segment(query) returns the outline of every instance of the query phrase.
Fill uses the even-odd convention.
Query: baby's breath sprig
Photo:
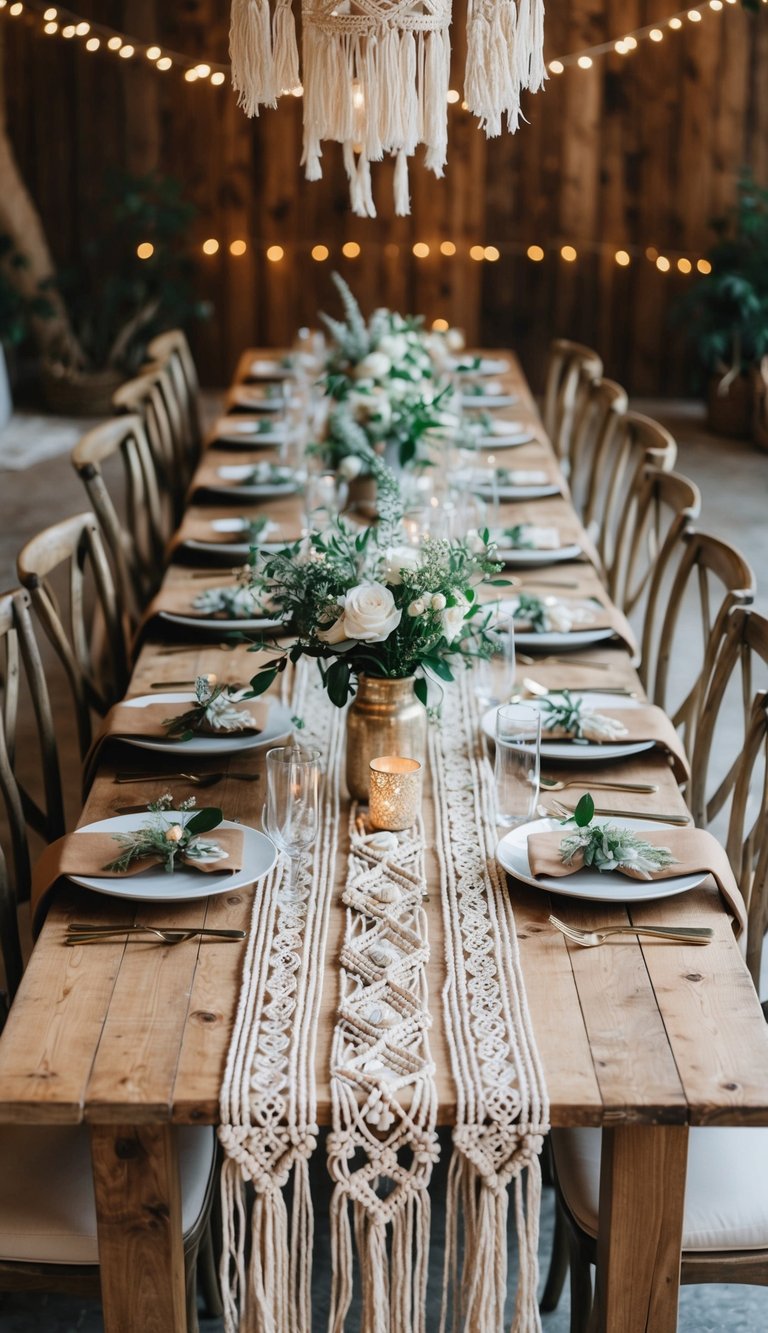
[[[104,869],[122,873],[126,872],[134,862],[147,859],[159,860],[167,873],[173,873],[180,858],[190,861],[224,857],[225,853],[219,844],[202,836],[221,824],[224,815],[220,808],[205,807],[185,820],[184,813],[188,808],[188,803],[181,803],[179,820],[171,820],[164,817],[169,808],[165,800],[171,795],[167,793],[149,808],[153,817],[145,826],[127,833],[113,834],[114,841],[123,849],[119,856],[105,865]]]
[[[601,825],[593,824],[594,802],[590,794],[586,794],[580,800],[573,815],[562,824],[573,822],[577,825],[576,831],[565,836],[560,843],[561,861],[570,867],[578,856],[582,858],[584,866],[602,872],[618,871],[630,872],[640,879],[651,880],[654,873],[678,863],[669,848],[655,846],[632,831],[609,823]]]

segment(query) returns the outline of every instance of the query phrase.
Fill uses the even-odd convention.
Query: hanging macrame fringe
[[[280,94],[296,88],[300,83],[298,50],[294,17],[290,0],[278,0],[272,20],[270,16],[269,0],[232,0],[230,38],[230,54],[233,86],[238,95],[238,102],[249,117],[257,116],[261,105],[275,107]]]
[[[410,1333],[426,1333],[426,1299],[429,1251],[430,1203],[426,1190],[413,1191],[387,1222],[380,1214],[372,1215],[360,1201],[351,1202],[347,1193],[337,1188],[332,1198],[330,1219],[332,1249],[334,1256],[331,1311],[329,1333],[343,1333],[352,1298],[355,1251],[357,1255],[361,1287],[360,1333],[390,1333],[394,1330]]]

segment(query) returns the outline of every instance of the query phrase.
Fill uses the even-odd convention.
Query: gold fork
[[[587,948],[595,947],[605,942],[610,936],[621,935],[645,936],[698,945],[705,945],[711,942],[714,936],[714,930],[706,927],[684,927],[634,926],[630,925],[606,927],[599,930],[587,931],[569,926],[551,914],[547,920],[569,940]]]

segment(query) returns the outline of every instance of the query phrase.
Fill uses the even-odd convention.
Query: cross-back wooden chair
[[[597,485],[596,470],[599,460],[610,455],[610,442],[628,408],[628,396],[623,387],[614,381],[603,378],[591,382],[580,414],[574,422],[570,451],[569,484],[574,505],[585,523],[589,522],[594,506],[590,498]]]
[[[128,627],[118,603],[114,582],[96,519],[92,513],[81,513],[43,530],[24,546],[18,557],[19,580],[29,592],[35,612],[66,673],[74,702],[81,755],[85,755],[92,739],[91,708],[103,715],[125,692],[129,677]],[[68,598],[61,606],[51,581],[55,575],[66,579]],[[89,593],[92,585],[93,605]]]
[[[603,376],[603,365],[598,353],[584,345],[564,339],[552,341],[549,349],[543,407],[543,417],[545,429],[559,460],[567,460],[569,454],[572,428],[583,410],[591,385]]]
[[[184,417],[185,433],[190,460],[194,462],[199,455],[202,444],[202,431],[199,401],[199,383],[197,371],[187,337],[182,329],[175,329],[160,334],[149,343],[147,353],[151,360],[167,368]]]
[[[116,413],[139,415],[143,422],[163,494],[168,497],[174,524],[180,518],[190,476],[190,459],[187,452],[184,423],[181,408],[175,395],[168,370],[162,366],[152,365],[143,369],[137,376],[121,385],[112,397]]]
[[[609,577],[615,560],[622,530],[630,522],[643,469],[648,464],[669,472],[675,467],[678,446],[671,434],[656,421],[639,413],[626,411],[615,422],[615,427],[603,435],[599,451],[595,454],[583,519],[587,530],[594,540],[605,573]]]
[[[148,599],[155,591],[161,575],[167,541],[171,534],[168,516],[164,516],[157,474],[141,417],[134,413],[108,420],[82,436],[72,453],[72,463],[84,485],[110,555],[121,603],[135,626]],[[125,481],[125,520],[121,520],[104,476],[104,465],[115,459],[120,460]]]
[[[754,599],[755,577],[749,564],[735,548],[722,540],[689,528],[682,533],[677,545],[665,553],[669,558],[657,560],[649,582],[641,645],[640,677],[650,700],[668,712],[681,732],[688,753],[692,755],[697,724],[705,690],[728,628],[728,618],[736,607],[749,605]],[[693,671],[686,674],[683,697],[676,704],[670,701],[673,671],[683,661],[693,665]],[[692,640],[684,618],[695,614],[699,632],[698,641]]]
[[[629,616],[638,609],[656,571],[669,562],[683,535],[701,513],[701,496],[698,488],[687,478],[676,472],[667,472],[654,466],[643,466],[636,487],[628,503],[625,521],[620,524],[613,561],[608,577],[608,590],[612,600]]]

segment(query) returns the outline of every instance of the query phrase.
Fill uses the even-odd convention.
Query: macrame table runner
[[[473,1333],[499,1333],[505,1322],[508,1186],[513,1185],[520,1269],[513,1329],[526,1333],[540,1328],[536,1298],[541,1143],[548,1126],[548,1101],[527,1011],[509,896],[495,861],[492,776],[482,748],[474,697],[463,680],[445,693],[442,725],[431,729],[430,747],[437,863],[422,825],[384,839],[369,835],[357,806],[350,810],[338,1011],[331,1049],[332,1130],[328,1140],[328,1166],[334,1185],[331,1209],[332,1293],[330,1333],[342,1333],[354,1289],[355,1255],[360,1284],[362,1333],[424,1333],[430,1222],[429,1182],[438,1153],[435,1070],[429,1043],[431,1012],[442,999],[427,989],[428,917],[423,904],[429,877],[439,880],[445,951],[444,1020],[457,1105],[446,1202],[446,1247],[441,1326]],[[226,1155],[223,1177],[225,1326],[229,1333],[310,1333],[313,1222],[307,1163],[316,1146],[315,1047],[341,811],[340,786],[344,745],[343,716],[328,703],[316,677],[301,666],[292,707],[307,720],[304,736],[327,756],[320,836],[294,902],[285,902],[280,870],[257,886],[242,991],[221,1097],[221,1139]],[[250,1263],[247,1267],[246,1182],[255,1187]]]
[[[440,178],[446,165],[452,0],[302,0],[303,55],[301,76],[291,0],[276,0],[272,14],[268,0],[232,0],[230,42],[233,86],[247,115],[257,115],[261,105],[275,106],[280,95],[303,85],[304,138],[302,163],[308,180],[320,179],[323,139],[342,144],[353,212],[362,216],[377,216],[372,194],[370,164],[390,154],[395,158],[394,189],[395,213],[409,214],[408,159],[424,143],[426,167]],[[499,135],[504,118],[512,131],[519,125],[521,89],[539,90],[546,76],[543,54],[544,0],[468,0],[464,101],[488,136]]]

